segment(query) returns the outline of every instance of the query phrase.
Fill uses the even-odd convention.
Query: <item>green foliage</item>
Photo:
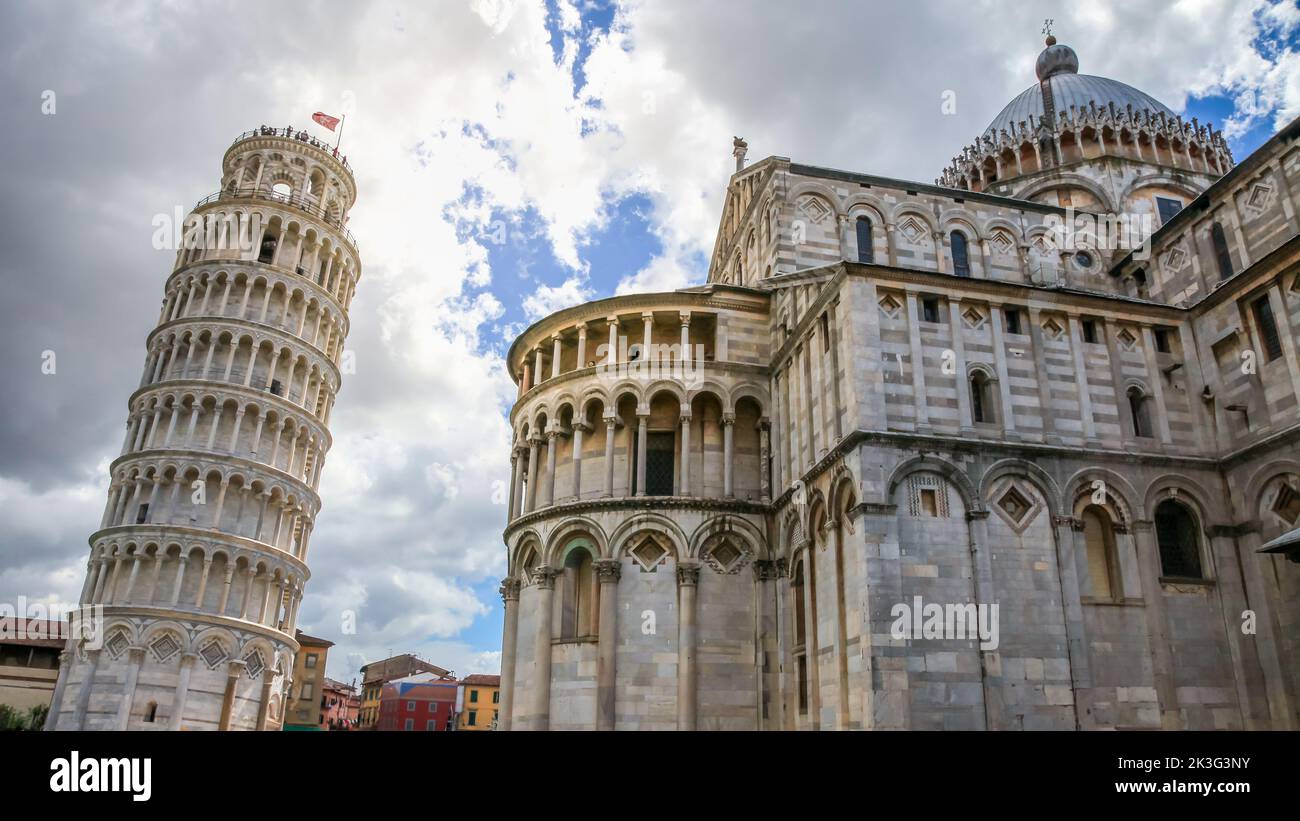
[[[44,726],[48,712],[48,706],[40,705],[32,707],[25,711],[19,711],[8,705],[0,704],[0,732],[7,731],[40,731]]]

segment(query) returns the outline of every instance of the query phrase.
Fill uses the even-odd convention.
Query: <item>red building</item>
[[[377,729],[384,731],[445,731],[454,729],[459,683],[452,677],[444,677],[431,673],[421,673],[384,684],[381,693]]]

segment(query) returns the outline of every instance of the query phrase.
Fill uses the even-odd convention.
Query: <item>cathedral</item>
[[[705,284],[672,292],[619,296],[564,309],[528,327],[507,353],[519,393],[513,408],[500,728],[525,730],[1082,729],[1296,729],[1300,662],[1300,415],[1300,121],[1293,122],[1238,164],[1219,132],[1116,80],[1081,74],[1075,51],[1049,37],[1031,84],[930,185],[814,166],[774,156],[749,165],[740,138]]]

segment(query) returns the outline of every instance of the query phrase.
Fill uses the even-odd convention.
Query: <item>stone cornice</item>
[[[1135,453],[1130,451],[1092,448],[1084,449],[1067,446],[997,440],[975,440],[954,436],[886,431],[872,431],[859,429],[847,434],[810,468],[797,478],[809,485],[859,445],[869,442],[879,442],[910,448],[921,447],[928,451],[980,451],[986,454],[1015,456],[1054,456],[1060,458],[1079,458],[1081,454],[1093,458],[1171,467],[1183,467],[1205,469],[1221,469],[1221,461],[1212,457],[1188,456],[1157,453]],[[773,500],[772,509],[780,509],[787,504],[794,491],[791,486]]]
[[[171,607],[129,604],[103,605],[103,612],[105,621],[112,617],[129,617],[137,616],[159,621],[178,621],[220,627],[227,629],[254,633],[288,646],[296,653],[300,647],[296,639],[286,632],[252,621],[193,610],[183,606]]]
[[[551,517],[561,518],[590,513],[626,511],[641,511],[656,512],[668,509],[683,510],[723,511],[741,514],[766,515],[772,511],[772,506],[761,502],[730,499],[695,497],[632,497],[585,499],[560,503],[521,515],[507,525],[502,536],[508,542],[520,530]]]
[[[152,393],[228,393],[232,398],[236,396],[246,398],[250,403],[264,405],[268,403],[282,414],[301,418],[303,422],[318,432],[327,452],[332,446],[332,433],[316,414],[282,396],[277,395],[267,390],[246,385],[198,378],[165,379],[143,386],[132,393],[128,400],[129,413],[135,413],[134,406],[139,399]]]
[[[557,377],[550,377],[541,383],[534,386],[517,399],[510,412],[509,420],[513,429],[521,408],[529,405],[548,390],[576,381],[587,379],[593,380],[592,384],[600,384],[602,379],[599,375],[600,366],[596,366],[564,372]],[[710,360],[703,364],[702,374],[706,376],[710,375],[759,377],[765,385],[771,370],[767,366],[736,362]],[[620,383],[627,380],[621,378],[615,381]],[[650,381],[646,380],[644,384],[649,385]],[[615,382],[609,382],[611,387]]]
[[[186,325],[197,325],[202,326],[199,330],[224,330],[243,329],[256,339],[260,338],[264,339],[274,337],[285,343],[287,347],[299,347],[307,354],[323,363],[330,370],[333,386],[341,386],[341,373],[336,363],[322,350],[315,345],[277,326],[233,317],[207,316],[182,316],[156,326],[146,338],[146,349],[151,350],[156,339],[166,333],[185,329]]]
[[[526,329],[514,340],[505,358],[508,372],[513,380],[516,369],[522,365],[520,353],[549,343],[553,334],[566,331],[578,324],[601,322],[609,315],[626,312],[637,313],[651,307],[665,310],[694,310],[698,308],[710,308],[756,314],[766,314],[770,296],[762,290],[728,285],[720,283],[711,283],[696,289],[623,295],[588,302],[564,309],[539,320]],[[735,294],[730,299],[726,293]]]
[[[174,281],[183,278],[183,275],[194,275],[206,269],[212,269],[212,273],[245,273],[266,275],[286,285],[295,285],[309,290],[317,297],[330,304],[343,324],[345,336],[350,328],[350,318],[347,310],[338,301],[331,292],[319,285],[312,278],[299,275],[295,271],[255,260],[231,259],[202,259],[179,266],[170,274],[164,284],[164,295],[170,294]]]
[[[211,468],[226,477],[231,473],[229,467],[239,467],[292,485],[299,490],[300,496],[311,502],[312,519],[319,513],[321,501],[317,493],[302,479],[270,465],[228,453],[194,449],[170,448],[151,448],[146,450],[124,454],[110,463],[109,471],[111,479],[115,481],[115,474],[119,468],[134,461],[148,462],[152,460],[159,462],[188,462],[210,464]]]
[[[264,542],[214,529],[189,527],[182,525],[152,523],[136,525],[120,525],[100,529],[91,534],[88,540],[93,550],[96,542],[102,539],[114,538],[146,544],[157,543],[161,546],[177,544],[184,548],[211,546],[227,548],[234,547],[236,552],[243,551],[263,556],[298,568],[302,582],[307,581],[311,575],[306,563],[289,552]]]

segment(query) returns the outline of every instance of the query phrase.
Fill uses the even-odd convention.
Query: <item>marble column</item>
[[[131,647],[128,651],[128,663],[122,687],[122,692],[113,728],[122,732],[128,728],[134,696],[138,681],[139,671],[144,659],[145,647]]]
[[[734,413],[723,413],[721,421],[723,428],[724,452],[723,456],[724,492],[724,498],[734,498],[734,429],[735,417]]]
[[[533,730],[547,730],[549,725],[552,654],[552,604],[556,577],[561,571],[544,566],[536,570],[537,593],[535,606],[536,612],[536,631],[534,637],[534,669],[532,714],[533,712]]]
[[[603,495],[606,499],[613,496],[614,453],[617,416],[607,415],[604,419],[606,430],[606,436],[604,462],[605,473]]]
[[[690,434],[692,417],[689,404],[683,403],[681,413],[681,437],[680,478],[678,495],[685,497],[690,495]]]
[[[1171,730],[1184,728],[1180,714],[1175,683],[1172,671],[1172,655],[1168,637],[1168,629],[1162,585],[1159,580],[1159,555],[1152,521],[1134,521],[1132,524],[1136,542],[1138,566],[1145,605],[1144,609],[1152,657],[1152,671],[1161,717],[1161,729]]]
[[[616,716],[615,709],[617,618],[617,601],[618,585],[621,573],[621,562],[617,559],[601,559],[594,564],[599,583],[599,612],[597,666],[597,705],[596,730],[614,730]]]
[[[555,502],[555,479],[559,430],[549,430],[547,434],[547,458],[545,483],[546,489],[544,504],[540,502],[539,506],[552,506]]]
[[[648,429],[648,411],[644,413],[638,412],[637,417],[638,421],[637,446],[637,458],[635,482],[636,483],[635,496],[642,497],[646,495],[646,464]]]
[[[572,426],[572,455],[571,459],[572,469],[572,496],[575,501],[581,498],[582,464],[582,453],[584,433],[589,428],[584,422],[574,422]]]
[[[1077,555],[1074,536],[1076,531],[1083,532],[1083,522],[1070,516],[1057,516],[1053,518],[1059,587],[1061,598],[1076,718],[1076,729],[1095,729],[1095,721],[1091,713],[1092,689],[1087,639],[1079,586]]]
[[[697,714],[696,648],[696,596],[701,565],[696,561],[683,561],[678,564],[677,572],[679,609],[677,706],[678,710],[677,730],[692,731],[696,730]]]
[[[508,578],[503,580],[499,591],[503,598],[504,610],[504,625],[502,649],[500,703],[499,707],[498,730],[507,731],[511,729],[515,687],[519,599],[521,584],[519,579]]]

